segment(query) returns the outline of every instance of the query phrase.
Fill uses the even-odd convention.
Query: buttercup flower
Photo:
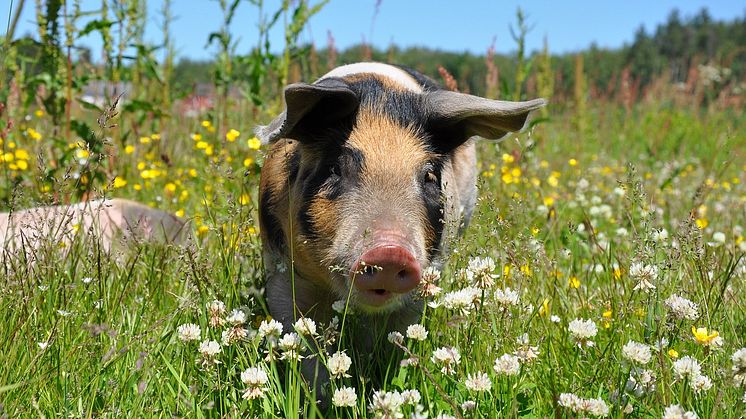
[[[698,328],[692,325],[692,333],[697,343],[701,344],[706,346],[711,344],[719,335],[718,331],[713,330],[709,332],[706,327]]]

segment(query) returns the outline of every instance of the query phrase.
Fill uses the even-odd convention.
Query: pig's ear
[[[477,135],[487,139],[500,139],[510,132],[520,131],[526,123],[530,112],[546,105],[546,101],[542,99],[520,102],[492,100],[462,93],[442,90],[428,92],[426,102],[429,107],[429,112],[435,129],[444,129],[450,134],[453,148],[472,137]]]
[[[314,84],[298,83],[289,85],[284,89],[285,103],[285,110],[266,126],[259,126],[255,131],[257,136],[264,144],[271,143],[281,138],[295,138],[304,132],[311,132],[316,129],[331,125],[336,121],[351,114],[357,109],[359,102],[358,96],[342,80],[330,78],[321,80]]]

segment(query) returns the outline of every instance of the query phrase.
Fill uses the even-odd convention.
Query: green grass
[[[367,359],[347,350],[353,358],[352,377],[334,380],[331,385],[357,388],[357,407],[332,408],[330,416],[373,417],[370,406],[373,390],[419,390],[423,412],[477,417],[522,416],[531,417],[574,416],[557,402],[561,393],[603,399],[617,418],[628,405],[635,417],[662,416],[665,407],[676,403],[702,417],[734,417],[744,413],[744,389],[734,386],[731,355],[746,344],[746,267],[742,227],[746,227],[746,131],[742,113],[713,111],[702,115],[660,105],[637,105],[629,116],[615,106],[603,104],[587,115],[589,132],[576,132],[569,124],[574,115],[552,115],[550,121],[499,145],[480,142],[480,197],[474,221],[456,246],[438,284],[444,293],[471,286],[461,273],[473,257],[492,257],[497,277],[465,314],[442,306],[426,308],[422,322],[429,334],[424,342],[403,339],[409,355],[387,343],[400,356],[419,358],[418,366],[399,367],[397,358],[385,364],[384,383],[372,382]],[[181,343],[175,330],[183,323],[197,323],[203,339],[219,341],[226,326],[210,328],[207,305],[216,298],[248,315],[247,329],[256,330],[266,314],[255,202],[262,153],[247,146],[251,126],[231,121],[242,134],[236,142],[226,142],[224,135],[230,125],[212,132],[195,120],[173,117],[160,132],[121,137],[113,128],[114,143],[105,152],[114,156],[102,186],[119,176],[128,182],[124,187],[95,186],[97,193],[143,201],[194,220],[195,240],[189,246],[174,248],[141,243],[111,258],[81,237],[63,258],[52,243],[35,265],[15,264],[0,271],[0,355],[0,413],[10,416],[205,417],[231,416],[300,417],[320,415],[303,395],[307,389],[294,362],[264,361],[266,345],[256,336],[222,348],[218,364],[202,368],[196,342]],[[72,180],[49,181],[33,163],[27,170],[10,170],[5,163],[6,188],[16,190],[18,207],[47,202],[76,188]],[[637,395],[625,387],[633,366],[621,353],[629,339],[657,348],[664,337],[668,344],[652,351],[652,359],[645,366],[655,377],[655,386]],[[43,115],[33,117],[6,139],[36,155],[46,149],[50,123]],[[540,356],[514,376],[499,375],[493,368],[496,359],[523,346],[516,341],[524,332]],[[713,387],[696,394],[687,380],[676,380],[673,370],[674,352],[697,359]],[[242,400],[241,371],[258,365],[268,373],[267,391],[257,400]],[[592,347],[579,348],[567,329],[574,318],[592,319],[599,328]],[[659,268],[652,292],[635,291],[629,267],[636,261]],[[664,302],[674,292],[699,306],[697,320],[674,320]],[[431,358],[439,347],[456,347],[462,357],[452,374],[443,374]],[[694,341],[691,326],[718,330],[723,347],[705,346]],[[486,372],[492,381],[489,392],[470,392],[464,383],[469,373]],[[503,310],[493,297],[494,290],[508,287],[519,292],[520,302]],[[98,163],[96,154],[71,165],[73,172]],[[657,242],[653,235],[664,227],[669,238]],[[30,127],[43,135],[39,142],[26,135]],[[475,410],[463,412],[460,405],[475,400]],[[406,404],[401,410],[409,416],[416,408]],[[713,237],[716,232],[725,233],[723,244]],[[207,146],[189,138],[198,133]],[[138,140],[159,133],[160,140]],[[319,344],[309,336],[306,345]],[[130,155],[123,147],[136,146]]]

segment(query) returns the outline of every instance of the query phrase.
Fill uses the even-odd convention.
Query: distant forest
[[[623,76],[628,78],[640,88],[663,76],[673,83],[686,82],[691,70],[703,65],[716,74],[712,75],[713,81],[724,87],[729,84],[743,82],[746,71],[746,15],[729,22],[714,20],[705,8],[697,14],[690,17],[682,17],[678,10],[672,11],[665,23],[661,24],[651,33],[640,27],[635,34],[633,42],[618,49],[605,49],[592,45],[583,51],[558,55],[551,53],[551,39],[546,40],[545,51],[535,51],[525,58],[531,73],[526,80],[526,91],[531,94],[532,82],[545,55],[554,74],[553,91],[559,95],[572,93],[578,55],[582,56],[589,91],[613,94]],[[517,55],[492,54],[487,51],[483,55],[442,51],[419,47],[401,49],[394,45],[385,50],[372,49],[365,45],[359,45],[337,52],[330,37],[329,44],[321,50],[307,45],[305,53],[300,53],[294,78],[307,80],[319,76],[336,65],[364,60],[384,61],[411,67],[437,78],[440,65],[453,76],[460,90],[481,95],[487,93],[489,72],[499,72],[499,89],[502,95],[515,91]],[[210,83],[214,63],[184,59],[177,64],[173,71],[174,86],[183,91],[198,83]],[[528,36],[539,36],[529,32]]]

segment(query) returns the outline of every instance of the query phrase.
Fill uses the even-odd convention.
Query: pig
[[[337,67],[313,83],[295,83],[284,88],[285,110],[271,122],[254,130],[261,141],[268,145],[260,181],[259,219],[267,281],[267,298],[270,314],[290,331],[295,320],[303,316],[325,323],[333,317],[332,304],[337,300],[347,300],[360,317],[359,327],[365,331],[355,349],[373,351],[374,337],[403,329],[420,319],[424,303],[416,291],[426,268],[440,266],[448,253],[448,244],[468,223],[476,202],[476,157],[473,136],[496,140],[524,127],[530,112],[545,105],[543,98],[524,102],[498,101],[442,89],[433,80],[413,70],[383,63],[359,63]],[[302,365],[303,375],[319,389],[329,379],[326,371],[310,360]]]
[[[123,199],[101,199],[74,204],[33,208],[9,213],[0,213],[0,247],[3,251],[2,259],[7,262],[14,258],[20,258],[23,254],[27,260],[33,259],[38,249],[50,243],[64,250],[69,247],[77,233],[95,237],[104,251],[108,252],[112,250],[115,240],[120,238],[144,240],[165,243],[183,243],[188,236],[189,232],[184,221],[172,214],[152,208],[139,203]]]

